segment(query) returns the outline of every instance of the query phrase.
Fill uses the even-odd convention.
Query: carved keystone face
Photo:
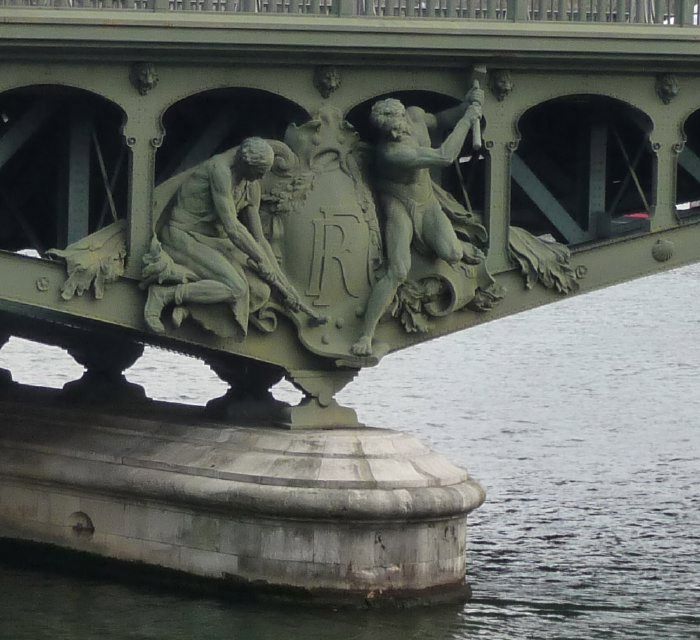
[[[130,80],[133,86],[138,90],[141,95],[145,95],[158,84],[159,78],[152,63],[142,62],[132,65],[130,73]]]
[[[502,101],[512,92],[514,87],[511,76],[509,71],[505,70],[497,70],[492,72],[489,78],[489,87],[494,96],[500,101]]]
[[[656,92],[657,94],[664,104],[668,104],[679,94],[679,86],[676,77],[672,74],[668,73],[657,76],[655,86]]]
[[[337,68],[328,66],[323,66],[315,68],[314,77],[314,85],[324,98],[327,98],[341,86],[341,78],[339,70]]]

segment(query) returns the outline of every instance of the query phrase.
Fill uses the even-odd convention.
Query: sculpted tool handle
[[[482,146],[481,123],[480,118],[474,120],[472,127],[472,131],[473,149],[476,151],[480,150]],[[480,85],[478,79],[473,81],[472,89],[480,90]],[[469,103],[481,107],[482,105],[481,101],[473,98]]]

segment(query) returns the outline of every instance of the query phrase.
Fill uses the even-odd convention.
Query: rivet
[[[655,260],[659,262],[666,262],[673,256],[674,246],[670,240],[660,239],[652,246],[652,255]]]

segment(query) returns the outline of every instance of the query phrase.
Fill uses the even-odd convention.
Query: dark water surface
[[[340,612],[242,604],[0,566],[0,640],[70,639],[217,640],[317,639],[385,640],[488,638],[499,639],[700,639],[700,443],[700,267],[695,266],[567,301],[502,320],[387,358],[380,367],[364,372],[340,397],[356,408],[365,423],[408,430],[468,469],[487,489],[487,501],[471,518],[469,557],[474,600],[464,607],[442,607],[395,612]],[[130,380],[143,384],[152,397],[199,404],[222,393],[225,387],[202,363],[151,350],[129,373]],[[82,372],[64,353],[13,339],[0,353],[0,366],[11,368],[17,381],[59,386]],[[293,395],[289,388],[280,389],[281,396]]]

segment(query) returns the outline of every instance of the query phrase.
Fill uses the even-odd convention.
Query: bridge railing
[[[698,26],[698,5],[695,0],[0,0],[0,8],[38,8],[181,12],[212,12],[254,14],[288,14],[307,15],[430,18],[524,22],[532,21],[594,23],[621,23],[693,26]]]

